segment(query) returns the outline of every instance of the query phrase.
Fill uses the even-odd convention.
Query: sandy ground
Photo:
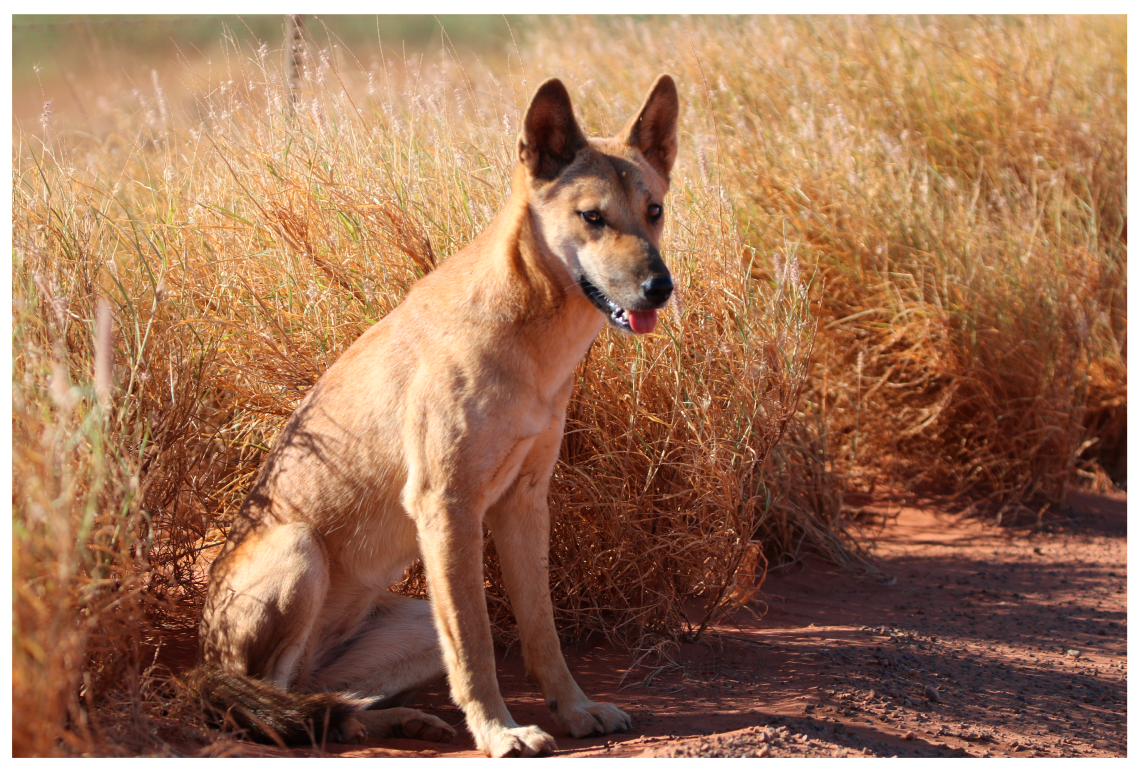
[[[592,698],[619,703],[634,719],[632,733],[577,741],[559,733],[515,654],[499,654],[500,686],[517,722],[538,724],[557,737],[561,757],[795,756],[1074,756],[1119,757],[1127,755],[1126,497],[1075,495],[1068,509],[1037,527],[997,528],[931,511],[933,505],[901,506],[901,500],[874,499],[866,510],[890,521],[867,536],[883,576],[856,576],[811,559],[769,577],[754,616],[743,611],[717,626],[704,643],[681,646],[673,664],[632,669],[629,653],[602,646],[565,649],[568,661],[582,687]],[[454,743],[442,746],[407,740],[374,740],[364,748],[328,746],[327,753],[349,756],[477,757],[471,736],[462,728]],[[411,704],[457,725],[462,718],[442,683],[420,693]],[[242,754],[277,755],[284,751],[251,745],[237,748]]]

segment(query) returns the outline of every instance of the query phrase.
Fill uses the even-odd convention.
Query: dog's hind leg
[[[319,656],[308,679],[308,686],[322,691],[344,691],[358,696],[379,699],[367,710],[353,716],[372,738],[404,737],[438,742],[449,741],[455,734],[455,730],[438,718],[403,706],[417,690],[442,678],[446,673],[429,603],[389,594],[384,595],[355,634]]]
[[[251,532],[215,566],[201,626],[202,659],[206,665],[275,682],[282,688],[288,688],[307,650],[314,625],[328,591],[328,570],[324,553],[315,533],[307,524],[293,523]]]
[[[387,593],[380,597],[374,608],[351,635],[315,657],[305,687],[313,691],[345,691],[361,697],[379,697],[380,701],[373,708],[400,707],[418,689],[442,678],[445,671],[429,602]]]

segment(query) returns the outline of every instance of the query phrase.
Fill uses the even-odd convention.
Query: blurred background
[[[192,94],[217,86],[228,72],[221,40],[229,38],[243,48],[264,45],[279,55],[285,35],[285,15],[157,15],[153,16],[17,14],[13,16],[13,120],[26,129],[34,125],[50,101],[54,121],[72,122],[76,118],[90,118],[110,109],[115,97],[150,85],[155,71],[172,105],[192,106]],[[453,16],[448,15],[378,16],[351,15],[311,16],[303,19],[314,42],[326,50],[350,50],[358,69],[379,70],[381,50],[393,61],[402,62],[407,54],[431,55],[445,49],[460,60],[471,57],[494,59],[508,57],[514,36],[527,26],[524,18],[499,15]]]

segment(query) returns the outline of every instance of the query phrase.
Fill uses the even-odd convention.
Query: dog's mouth
[[[613,301],[582,274],[578,278],[578,282],[584,293],[597,308],[604,314],[611,325],[619,330],[640,334],[650,333],[655,327],[657,323],[657,310],[627,310],[621,307]]]

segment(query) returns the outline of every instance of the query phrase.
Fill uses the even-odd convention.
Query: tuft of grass
[[[278,49],[226,39],[188,109],[171,105],[160,75],[79,125],[46,114],[38,127],[17,131],[13,175],[13,516],[14,520],[13,751],[23,755],[172,753],[171,743],[201,742],[194,715],[175,704],[154,647],[195,626],[208,565],[265,453],[302,395],[358,335],[397,304],[411,283],[480,232],[507,197],[516,131],[529,93],[544,76],[563,77],[590,134],[618,131],[656,74],[669,70],[682,88],[681,154],[668,204],[664,251],[677,279],[675,301],[648,339],[603,333],[581,366],[550,502],[555,518],[550,563],[558,624],[568,637],[596,633],[644,649],[698,636],[713,619],[753,597],[766,571],[811,550],[848,567],[870,567],[849,540],[841,493],[884,483],[945,489],[1004,514],[1060,501],[1076,472],[1092,477],[1124,441],[1125,383],[1125,23],[1096,17],[968,19],[806,18],[576,19],[535,21],[500,60],[473,59],[446,42],[437,56],[380,54],[365,67],[341,45],[311,45],[299,92],[288,92]],[[498,638],[509,641],[513,631],[490,543],[485,574]],[[399,589],[421,593],[424,579],[414,568]]]

